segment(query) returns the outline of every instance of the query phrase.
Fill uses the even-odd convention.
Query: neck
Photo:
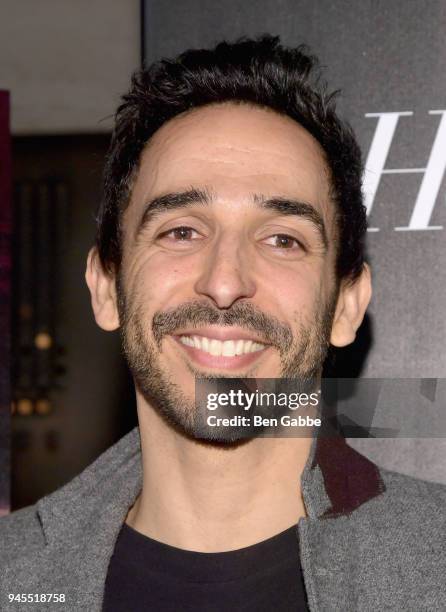
[[[138,411],[142,450],[143,476],[142,490],[125,521],[136,530],[154,539],[179,548],[204,552],[221,552],[246,547],[273,536],[296,524],[306,514],[301,491],[300,478],[308,457],[312,438],[257,438],[235,447],[227,449],[197,442],[182,436],[170,427],[142,398],[138,397]]]

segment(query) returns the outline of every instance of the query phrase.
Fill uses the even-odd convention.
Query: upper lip
[[[266,345],[267,343],[261,338],[249,331],[234,327],[220,327],[210,326],[208,327],[204,327],[188,329],[177,331],[172,335],[179,336],[185,335],[192,336],[201,336],[222,341],[243,339],[244,340],[251,340]]]

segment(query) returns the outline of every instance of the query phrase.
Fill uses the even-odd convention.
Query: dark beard
[[[300,323],[298,336],[294,337],[291,327],[282,323],[272,315],[266,315],[250,303],[238,303],[231,310],[221,311],[206,303],[196,301],[186,303],[168,311],[155,313],[152,322],[152,332],[155,344],[150,340],[143,324],[145,320],[142,305],[137,305],[135,294],[128,299],[123,288],[122,280],[118,277],[117,282],[118,307],[123,351],[136,386],[146,401],[179,433],[193,439],[228,446],[262,433],[260,428],[250,436],[245,428],[209,427],[205,422],[206,411],[199,407],[184,394],[179,386],[160,366],[158,355],[162,350],[161,343],[163,338],[181,328],[198,328],[206,325],[237,326],[256,332],[265,343],[273,345],[279,352],[282,368],[278,378],[298,379],[301,388],[308,389],[319,376],[329,348],[329,341],[337,296],[337,289],[326,306],[321,300],[317,300],[313,322]],[[234,375],[222,374],[198,370],[188,364],[189,371],[197,378],[209,380],[233,379]],[[243,378],[250,378],[255,370],[254,366]]]

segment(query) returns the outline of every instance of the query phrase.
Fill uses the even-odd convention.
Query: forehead
[[[194,109],[167,122],[152,137],[142,154],[138,174],[132,191],[132,207],[137,207],[152,197],[196,187],[209,189],[219,200],[235,200],[252,199],[252,195],[296,197],[313,205],[326,217],[329,210],[329,174],[321,146],[304,128],[290,118],[269,110],[245,104],[226,103]]]

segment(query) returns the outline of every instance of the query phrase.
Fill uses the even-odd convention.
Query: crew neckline
[[[184,580],[190,582],[224,582],[245,577],[251,577],[270,572],[272,568],[297,562],[294,554],[299,555],[298,534],[298,527],[294,525],[275,535],[252,545],[231,551],[217,552],[201,552],[182,549],[161,542],[141,533],[124,522],[116,544],[117,551],[126,555],[125,561],[134,566],[135,570],[143,566],[151,571],[179,575]]]

